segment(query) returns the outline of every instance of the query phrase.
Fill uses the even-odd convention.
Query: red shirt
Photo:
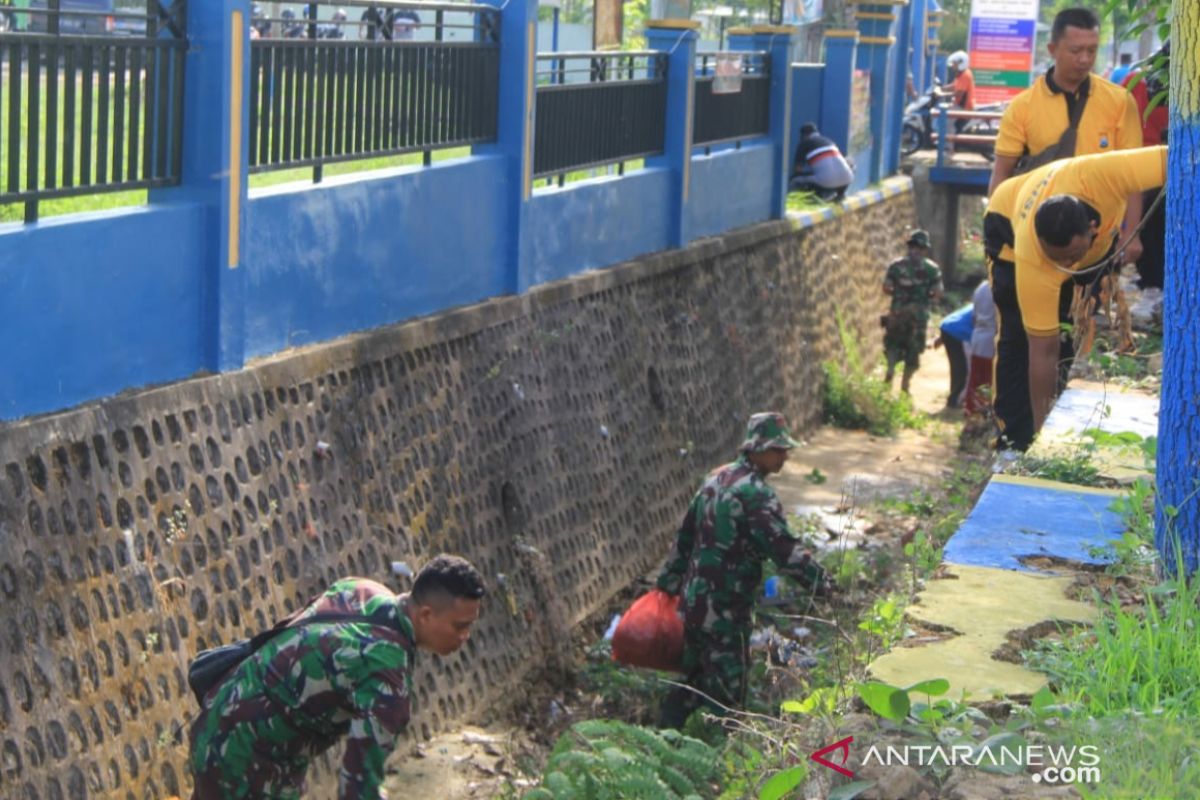
[[[1145,80],[1138,80],[1137,85],[1130,88],[1130,83],[1142,74],[1138,72],[1130,72],[1122,82],[1122,85],[1128,88],[1137,106],[1142,123],[1143,131],[1143,142],[1145,146],[1158,145],[1165,143],[1164,133],[1169,129],[1169,113],[1166,101],[1160,104],[1146,117],[1145,112],[1152,98],[1147,87]]]

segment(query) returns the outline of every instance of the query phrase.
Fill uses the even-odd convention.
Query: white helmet
[[[948,66],[953,68],[957,71],[961,72],[967,68],[969,63],[969,55],[964,51],[959,50],[948,56],[946,62]]]

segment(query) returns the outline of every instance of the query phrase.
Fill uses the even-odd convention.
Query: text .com
[[[1099,749],[1094,745],[1072,746],[1038,745],[976,747],[968,745],[932,745],[870,746],[861,762],[865,766],[873,763],[885,766],[933,767],[938,766],[950,767],[961,766],[998,769],[1017,767],[1030,773],[1033,782],[1058,783],[1099,783],[1101,778]]]

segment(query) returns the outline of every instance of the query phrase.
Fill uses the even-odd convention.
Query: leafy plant
[[[835,313],[844,356],[843,364],[830,361],[823,363],[824,381],[824,414],[826,422],[842,428],[866,430],[875,435],[892,436],[901,428],[918,428],[924,421],[913,409],[910,398],[905,393],[893,394],[887,383],[867,373],[862,362],[861,351],[852,334],[847,330],[840,312]]]
[[[588,720],[576,724],[560,737],[547,763],[541,785],[525,795],[525,800],[618,800],[625,798],[662,798],[666,800],[696,800],[713,797],[712,785],[718,774],[719,754],[714,748],[700,741],[671,730],[656,731],[612,720]]]
[[[858,625],[859,629],[875,636],[879,639],[883,651],[887,651],[904,636],[906,628],[904,621],[905,617],[904,607],[895,596],[877,598],[870,611]]]
[[[585,687],[599,696],[611,715],[637,722],[647,722],[655,718],[663,697],[669,687],[649,671],[626,669],[611,657],[611,641],[602,640],[589,648],[587,661],[582,671],[581,682]]]
[[[1014,464],[1011,470],[1012,474],[1022,475],[1082,486],[1102,486],[1107,483],[1091,459],[1089,452],[1082,451],[1067,455],[1058,455],[1042,457],[1023,454]]]
[[[838,589],[844,591],[850,589],[855,583],[866,571],[866,562],[857,548],[845,547],[832,552],[825,558],[823,565],[829,572]]]

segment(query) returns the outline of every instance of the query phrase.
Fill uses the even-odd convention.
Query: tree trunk
[[[1173,3],[1167,206],[1167,241],[1164,295],[1164,352],[1157,463],[1158,509],[1156,544],[1168,571],[1175,571],[1177,554],[1187,575],[1195,572],[1200,561],[1200,242],[1194,234],[1200,226],[1200,199],[1196,195],[1197,176],[1200,171],[1200,2]]]

